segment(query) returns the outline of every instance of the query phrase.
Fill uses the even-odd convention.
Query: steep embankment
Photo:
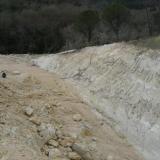
[[[157,50],[153,50],[136,46],[132,44],[120,43],[118,44],[105,45],[100,47],[90,47],[72,53],[44,56],[36,60],[35,63],[42,68],[59,74],[62,78],[70,81],[76,86],[83,99],[105,116],[109,117],[115,121],[114,126],[117,130],[119,130],[127,136],[130,142],[136,146],[144,155],[147,160],[158,160],[160,156],[160,90],[160,52]]]
[[[103,118],[97,113],[92,111],[89,106],[85,104],[72,88],[57,76],[25,63],[23,63],[23,57],[1,56],[0,54],[0,70],[5,70],[7,74],[7,78],[3,79],[0,76],[0,159],[3,160],[76,160],[142,160],[133,148],[124,138],[119,136],[110,126],[105,123]]]

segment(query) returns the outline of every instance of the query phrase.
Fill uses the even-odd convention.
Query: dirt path
[[[0,70],[6,70],[7,74],[7,79],[0,79],[0,160],[30,160],[39,159],[43,160],[47,159],[64,160],[79,160],[81,158],[85,160],[142,160],[142,159],[124,137],[120,136],[108,125],[104,121],[103,117],[91,110],[89,106],[83,102],[73,89],[72,87],[62,81],[58,76],[47,72],[16,59],[10,57],[0,56]]]

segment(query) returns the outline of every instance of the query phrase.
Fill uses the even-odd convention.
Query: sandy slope
[[[0,79],[0,160],[38,160],[53,159],[52,157],[48,157],[45,153],[46,142],[49,140],[44,137],[40,136],[37,130],[40,124],[50,124],[56,128],[57,135],[60,134],[56,140],[60,145],[58,147],[62,154],[60,159],[67,160],[68,152],[71,152],[72,149],[66,147],[60,142],[68,138],[75,140],[72,145],[80,146],[78,148],[71,146],[83,159],[102,160],[140,160],[142,159],[128,143],[124,137],[120,136],[104,121],[103,117],[94,111],[81,100],[72,87],[62,81],[55,74],[51,74],[23,62],[22,59],[5,56],[0,56],[0,70],[7,70],[7,79]],[[30,117],[25,115],[24,110],[28,107],[32,107],[33,111],[33,115]],[[82,117],[82,121],[74,121],[72,117],[76,114],[80,114]],[[35,117],[35,121],[31,118]],[[19,71],[20,73],[15,72],[13,71]]]

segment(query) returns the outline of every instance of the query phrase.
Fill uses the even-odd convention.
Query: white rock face
[[[60,74],[63,78],[68,80],[76,86],[83,99],[105,116],[111,118],[116,121],[115,128],[126,135],[131,143],[135,145],[144,155],[147,160],[158,160],[160,156],[160,51],[147,49],[124,43],[118,43],[120,44],[115,44],[98,47],[90,47],[73,53],[44,56],[36,60],[35,63],[42,68]]]

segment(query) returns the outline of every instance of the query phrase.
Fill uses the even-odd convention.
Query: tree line
[[[159,2],[155,1],[156,2],[143,0],[142,7],[137,7],[136,4],[132,5],[127,2],[115,1],[106,3],[105,6],[97,7],[98,1],[91,5],[87,5],[78,0],[8,0],[0,0],[0,53],[5,54],[15,53],[19,54],[24,53],[55,53],[62,50],[84,47],[90,45],[98,45],[120,41],[124,40],[126,41],[159,34],[160,30],[160,15]]]

